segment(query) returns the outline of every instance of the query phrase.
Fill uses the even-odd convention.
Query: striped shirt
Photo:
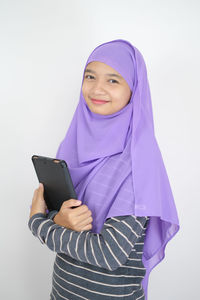
[[[124,299],[129,300],[144,300],[145,298],[141,282],[144,277],[146,270],[142,262],[142,257],[145,233],[149,217],[135,217],[134,215],[113,217],[107,219],[100,233],[99,234],[88,231],[77,232],[58,225],[52,221],[56,211],[52,211],[46,217],[43,213],[38,213],[32,216],[29,220],[28,225],[34,236],[38,237],[42,244],[46,244],[48,248],[57,253],[55,260],[52,281],[52,290],[50,295],[50,299],[59,300],[63,299],[76,300],[86,299],[97,300],[117,299],[120,300]]]

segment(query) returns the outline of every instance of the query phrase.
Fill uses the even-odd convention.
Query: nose
[[[103,82],[99,80],[96,80],[93,85],[93,86],[92,90],[94,94],[105,94],[105,87]]]

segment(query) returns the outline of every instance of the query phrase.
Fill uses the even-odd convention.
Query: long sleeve
[[[137,240],[140,238],[145,229],[145,227],[148,217],[137,217],[132,215],[128,216],[121,216],[109,218],[104,224],[100,234],[85,231],[77,232],[55,224],[50,217],[46,218],[44,214],[39,213],[32,216],[29,220],[28,225],[34,236],[38,237],[42,244],[46,244],[49,249],[58,253],[63,253],[77,260],[112,271],[123,265],[126,261]]]

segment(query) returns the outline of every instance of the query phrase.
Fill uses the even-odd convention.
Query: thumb
[[[76,199],[71,199],[67,200],[63,203],[65,208],[69,208],[75,206],[79,206],[81,203],[81,201]]]
[[[40,195],[43,195],[44,189],[44,185],[41,183],[39,183],[38,192]]]

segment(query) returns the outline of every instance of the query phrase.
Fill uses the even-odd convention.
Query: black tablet
[[[63,160],[36,155],[32,155],[32,160],[39,182],[44,184],[44,198],[47,206],[49,210],[55,210],[59,211],[60,208],[63,202],[72,198],[77,200],[77,196],[73,184],[68,168],[67,163]]]

